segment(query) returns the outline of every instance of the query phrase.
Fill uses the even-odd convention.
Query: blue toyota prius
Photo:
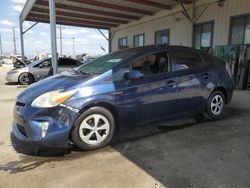
[[[67,148],[72,142],[81,149],[86,150],[96,149],[109,144],[119,128],[133,126],[137,124],[143,125],[180,116],[202,114],[209,119],[216,120],[223,118],[224,106],[231,101],[234,88],[229,67],[225,62],[215,57],[188,47],[156,45],[126,49],[108,54],[70,71],[55,75],[30,86],[17,97],[15,106],[11,137],[15,149],[16,143],[23,142],[39,147],[54,148]]]

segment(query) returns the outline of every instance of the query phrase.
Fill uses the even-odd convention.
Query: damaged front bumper
[[[13,146],[17,151],[20,144],[24,147],[30,147],[34,149],[38,147],[51,148],[55,149],[56,148],[61,149],[68,148],[70,141],[69,139],[71,130],[74,123],[79,114],[76,112],[69,109],[64,106],[59,106],[51,108],[38,108],[32,107],[23,103],[17,102],[14,109],[14,120],[12,124],[11,140]]]

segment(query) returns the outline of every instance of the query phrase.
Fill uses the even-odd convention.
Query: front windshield
[[[103,56],[94,60],[87,64],[80,66],[74,70],[80,73],[100,74],[101,74],[113,68],[117,65],[119,64],[129,57],[137,53],[138,52],[127,50],[129,51],[124,51],[114,52],[110,54]]]

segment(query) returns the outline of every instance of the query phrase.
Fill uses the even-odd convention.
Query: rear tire
[[[18,81],[20,85],[28,85],[32,84],[35,80],[34,81],[34,76],[32,74],[28,73],[23,73],[19,76]]]
[[[215,91],[211,93],[207,101],[207,107],[205,115],[204,113],[205,118],[212,120],[218,120],[223,118],[224,112],[225,98],[224,94],[220,91]]]
[[[109,144],[111,141],[114,135],[115,129],[115,121],[113,116],[111,112],[106,109],[102,107],[93,107],[85,111],[79,116],[74,125],[74,129],[73,129],[71,134],[72,140],[78,147],[79,148],[83,150],[91,150],[101,148]]]

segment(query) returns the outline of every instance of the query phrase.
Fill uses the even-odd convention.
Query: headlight
[[[53,91],[45,93],[41,95],[34,100],[31,105],[33,107],[45,108],[54,107],[62,103],[68,99],[76,93],[76,90],[69,91],[63,92],[61,91],[63,90],[55,90],[57,91]]]

